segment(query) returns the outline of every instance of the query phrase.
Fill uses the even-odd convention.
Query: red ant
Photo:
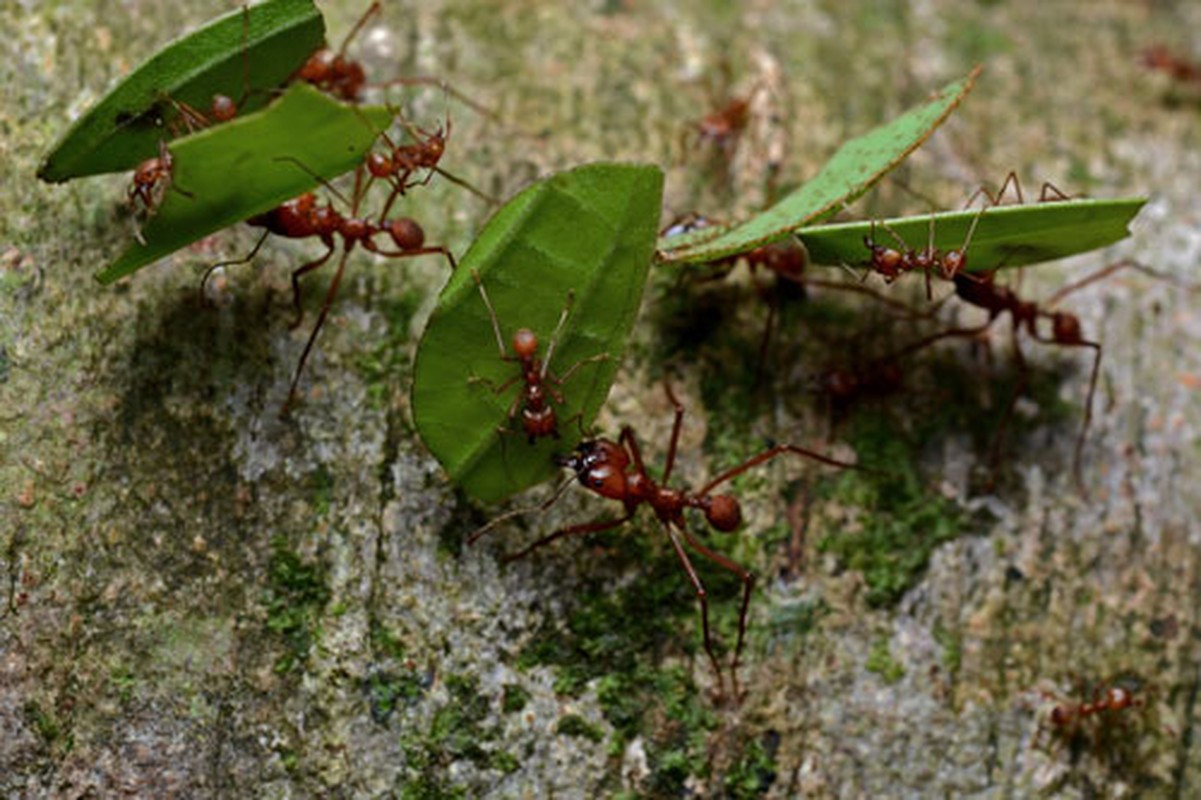
[[[1115,723],[1127,724],[1131,719],[1120,715],[1130,709],[1145,708],[1147,704],[1146,698],[1137,696],[1132,686],[1115,683],[1110,685],[1098,684],[1093,692],[1091,701],[1079,702],[1067,700],[1044,691],[1038,693],[1050,704],[1039,722],[1039,728],[1032,745],[1037,744],[1044,730],[1048,730],[1062,741],[1066,742],[1075,749],[1087,746],[1095,750],[1110,751],[1109,755],[1119,755],[1128,738],[1124,736],[1115,738],[1113,727]]]
[[[1164,72],[1175,81],[1181,83],[1201,83],[1201,67],[1186,59],[1175,55],[1168,50],[1165,45],[1151,45],[1143,51],[1141,62],[1148,69]]]
[[[1048,721],[1057,729],[1063,730],[1077,727],[1087,718],[1096,714],[1118,712],[1131,707],[1142,707],[1146,702],[1141,698],[1136,698],[1130,690],[1117,685],[1099,688],[1095,696],[1094,702],[1074,703],[1061,703],[1054,705],[1048,714]]]
[[[537,357],[539,343],[536,334],[528,328],[520,328],[514,333],[512,341],[513,356],[507,354],[497,317],[478,272],[472,270],[472,274],[488,312],[502,361],[519,363],[521,372],[493,389],[496,394],[506,391],[519,379],[525,384],[508,410],[507,418],[511,424],[520,406],[522,427],[531,445],[540,437],[560,438],[555,410],[548,400],[548,396],[561,407],[566,401],[555,386],[562,386],[583,365],[609,359],[606,352],[576,362],[559,377],[550,371],[550,364],[562,330],[574,304],[574,292],[569,291],[565,305],[547,347],[545,360]],[[474,378],[473,382],[491,383],[485,379]],[[508,432],[509,428],[500,428],[500,432]],[[577,420],[581,418],[581,412],[575,416]]]
[[[286,400],[279,415],[285,417],[293,401],[305,363],[337,293],[348,257],[356,245],[360,244],[368,251],[387,258],[406,258],[435,253],[443,255],[454,270],[456,263],[452,253],[445,246],[426,246],[424,230],[414,219],[406,217],[374,220],[357,216],[358,205],[361,198],[356,181],[356,192],[350,204],[351,216],[344,216],[330,204],[318,205],[314,193],[307,192],[265,213],[249,218],[246,223],[266,229],[250,253],[243,258],[219,263],[210,267],[202,280],[202,288],[211,273],[221,267],[248,262],[253,259],[269,234],[298,239],[318,237],[327,248],[324,254],[294,270],[291,275],[294,307],[297,315],[293,327],[299,325],[303,317],[299,278],[323,265],[335,252],[337,235],[342,238],[343,254],[328,287],[320,313],[298,362]],[[388,234],[397,250],[384,250],[374,240],[380,234]],[[327,188],[346,203],[346,199],[326,183]]]
[[[625,513],[617,520],[599,520],[560,528],[504,559],[510,561],[525,557],[536,549],[565,536],[595,533],[615,528],[629,521],[640,506],[649,505],[661,523],[695,591],[700,605],[705,649],[718,680],[719,693],[724,691],[721,667],[717,658],[709,622],[707,592],[685,550],[684,542],[703,557],[738,576],[743,585],[736,645],[731,670],[732,686],[736,699],[738,695],[737,670],[745,636],[748,606],[755,579],[754,574],[734,561],[706,547],[686,526],[684,511],[691,508],[701,511],[711,528],[723,532],[735,531],[742,522],[741,508],[737,498],[728,494],[714,494],[712,490],[758,465],[785,454],[799,455],[839,468],[858,468],[851,464],[790,444],[775,445],[723,472],[695,491],[668,488],[674,464],[685,409],[675,396],[670,383],[665,383],[667,398],[674,408],[674,421],[661,482],[656,482],[647,471],[632,427],[624,425],[616,442],[604,438],[582,441],[570,455],[555,457],[556,464],[573,471],[581,486],[605,498],[621,501]],[[468,544],[473,543],[500,522],[527,510],[520,509],[497,518],[468,537]],[[541,508],[549,507],[571,483],[569,478]]]
[[[365,71],[361,62],[350,59],[345,54],[351,41],[359,34],[370,18],[380,13],[382,6],[378,0],[371,4],[349,32],[336,52],[324,47],[315,51],[295,73],[295,78],[311,84],[325,92],[345,101],[353,103],[360,101],[365,88],[383,88],[396,85],[420,85],[437,86],[487,117],[495,117],[495,113],[473,101],[435,77],[417,76],[392,79],[381,84],[368,84]]]
[[[932,298],[931,276],[937,271],[944,279],[951,280],[967,269],[967,250],[984,208],[974,218],[962,245],[958,248],[943,252],[934,247],[934,216],[930,217],[929,237],[926,247],[920,250],[911,249],[904,240],[884,223],[880,223],[900,245],[900,249],[887,247],[875,242],[875,227],[877,223],[873,219],[869,235],[864,237],[864,244],[871,253],[866,264],[871,272],[879,273],[889,285],[907,272],[920,271],[925,275],[927,300]]]

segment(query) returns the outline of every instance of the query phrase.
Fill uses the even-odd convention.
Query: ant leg
[[[384,89],[394,86],[434,86],[440,88],[447,94],[453,96],[465,105],[489,119],[498,120],[499,116],[497,112],[472,99],[460,91],[455,89],[442,79],[426,76],[413,76],[391,79],[381,83],[370,84],[369,88]]]
[[[999,470],[1001,451],[1007,426],[1013,415],[1018,400],[1025,392],[1029,384],[1029,369],[1020,347],[1019,327],[1015,320],[1011,329],[1011,338],[1015,364],[1019,374],[1018,382],[1009,398],[993,436],[989,459],[994,481]]]
[[[1073,342],[1063,342],[1036,336],[1037,341],[1067,347],[1084,347],[1093,349],[1094,355],[1088,390],[1085,403],[1083,423],[1075,445],[1073,461],[1073,474],[1078,489],[1082,495],[1086,494],[1083,480],[1082,467],[1082,459],[1083,447],[1092,417],[1092,407],[1099,374],[1099,368],[1102,356],[1102,348],[1099,342],[1084,340]]]
[[[309,354],[328,314],[333,300],[337,293],[344,271],[350,250],[346,248],[327,290],[324,303],[296,367],[287,398],[280,412],[280,418],[286,418],[297,391],[298,383]],[[300,270],[293,273],[294,290],[298,291],[298,285],[296,279]],[[332,246],[330,250],[317,265],[324,262],[333,251]]]
[[[571,378],[578,369],[591,363],[596,363],[610,360],[610,355],[607,353],[601,353],[580,360],[576,362],[566,371],[560,376],[551,376],[555,382],[561,385]]]
[[[1191,291],[1197,291],[1201,285],[1188,283],[1168,274],[1145,265],[1133,259],[1127,258],[1113,263],[1071,284],[1062,288],[1041,304],[1044,309],[1049,308],[1056,304],[1068,295],[1119,271],[1128,268],[1133,269],[1152,278],[1166,282]]]
[[[468,384],[483,384],[495,394],[500,394],[513,386],[522,376],[519,374],[510,378],[498,386],[492,380],[478,376],[470,376],[467,380]],[[504,360],[512,360],[509,357]]]
[[[472,532],[466,539],[467,545],[472,545],[485,534],[494,529],[504,522],[515,517],[534,512],[547,510],[562,496],[576,478],[574,474],[568,476],[557,486],[549,499],[536,505],[523,507],[506,512],[494,518],[484,525]]]
[[[203,301],[205,288],[210,277],[217,269],[228,266],[247,263],[253,260],[269,235],[271,231],[265,230],[256,243],[252,250],[244,257],[237,259],[219,262],[207,268],[201,279],[198,291],[200,299]]]
[[[693,566],[676,533],[669,525],[664,525],[672,545],[683,567],[695,589],[697,598],[701,608],[703,635],[705,649],[717,677],[719,695],[724,693],[724,683],[720,666],[714,650],[709,620],[707,597],[707,592]]]
[[[302,276],[322,266],[333,254],[335,246],[330,242],[326,253],[322,256],[301,266],[292,272],[291,277],[293,292],[293,305],[296,313],[296,317],[291,327],[294,329],[300,325],[303,319],[303,311],[301,297],[301,288],[299,280]],[[339,276],[343,266],[339,265]]]
[[[381,11],[381,3],[377,0],[368,7],[368,8],[348,33],[344,39],[338,51],[338,56],[343,58],[349,44],[365,25],[370,18]]]
[[[739,624],[737,640],[731,672],[734,695],[736,702],[739,696],[737,672],[744,643],[748,608],[751,595],[755,582],[755,574],[740,565],[731,559],[704,546],[688,529],[681,526],[680,530],[691,547],[705,557],[727,570],[736,574],[743,584],[743,595],[739,615]]]
[[[645,468],[636,439],[635,434],[631,426],[626,425],[621,428],[618,440],[619,445],[623,446],[629,451],[635,466],[637,473],[645,474]]]
[[[465,189],[491,205],[496,206],[501,204],[501,200],[498,198],[485,192],[464,179],[458,177],[439,167],[435,166],[427,177],[420,183],[423,185],[429,182],[431,175],[435,172],[451,182]]]
[[[630,520],[633,514],[628,511],[625,515],[615,520],[602,520],[565,527],[557,530],[548,535],[541,538],[516,553],[503,556],[502,563],[509,563],[524,558],[537,549],[564,536],[589,534],[608,530],[619,526]]]
[[[664,384],[667,396],[674,408],[674,416],[673,427],[668,449],[662,480],[663,485],[667,483],[673,469],[682,422],[685,411],[683,406],[677,399],[669,381],[665,380]],[[645,474],[640,457],[637,460],[638,472]]]
[[[753,467],[787,453],[804,456],[830,466],[847,469],[865,470],[865,468],[852,463],[841,461],[805,448],[789,444],[782,444],[771,447],[748,459],[741,464],[724,472],[696,491],[696,496],[702,496],[708,494],[717,486],[745,472]]]
[[[1052,202],[1068,201],[1072,198],[1050,182],[1044,182],[1040,194],[1038,203]]]
[[[406,258],[438,253],[444,256],[448,262],[452,271],[457,270],[457,262],[450,250],[443,246],[433,246],[416,248],[405,250],[387,251],[379,248],[369,240],[364,240],[364,248],[375,254],[388,258]]]

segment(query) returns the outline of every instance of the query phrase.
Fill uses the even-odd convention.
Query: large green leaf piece
[[[717,237],[701,238],[665,238],[659,241],[659,259],[667,262],[706,263],[749,250],[784,236],[789,232],[826,217],[861,195],[923,143],[957,106],[972,88],[981,68],[977,67],[970,75],[940,90],[931,100],[867,134],[845,142],[814,178],[773,206]]]
[[[134,243],[112,264],[96,276],[106,285],[214,232],[261,213],[346,172],[362,163],[363,156],[392,118],[392,113],[384,107],[356,107],[342,104],[306,84],[296,84],[267,109],[197,133],[174,142],[169,147],[173,162],[171,186],[164,191],[163,202],[141,230],[146,244]]]
[[[272,91],[285,82],[324,41],[324,20],[311,0],[271,0],[224,15],[195,32],[173,41],[132,72],[66,131],[39,168],[38,177],[50,182],[129,169],[158,153],[160,140],[172,138],[163,121],[178,120],[177,104],[186,104],[203,112],[211,106],[213,94],[220,93],[241,101],[240,114],[262,106],[270,99]]]
[[[1146,198],[1124,198],[1110,200],[1079,199],[1070,201],[995,207],[982,212],[978,210],[950,212],[886,220],[875,223],[861,221],[803,228],[795,234],[805,246],[812,263],[831,265],[864,265],[870,257],[863,238],[872,235],[877,244],[898,249],[903,242],[908,249],[926,248],[933,230],[935,247],[943,251],[962,247],[971,226],[975,225],[967,252],[967,270],[983,271],[1049,261],[1107,246],[1128,236],[1130,222],[1146,202]]]
[[[653,251],[663,185],[662,171],[649,165],[591,164],[561,173],[527,188],[504,205],[487,224],[440,295],[417,353],[413,390],[414,417],[421,437],[449,474],[467,493],[482,501],[497,501],[553,475],[552,453],[569,451],[605,400],[639,308]],[[511,337],[518,328],[530,328],[539,338],[539,356],[543,356],[570,294],[574,294],[574,305],[563,328],[550,365],[551,373],[562,373],[580,361],[606,353],[609,358],[585,364],[560,388],[566,403],[556,407],[561,439],[544,438],[531,445],[521,431],[520,418],[510,420],[508,414],[523,385],[518,379],[504,391],[494,391],[520,373],[518,362],[501,360],[489,315],[471,272],[478,273],[494,307],[507,352],[512,355]]]

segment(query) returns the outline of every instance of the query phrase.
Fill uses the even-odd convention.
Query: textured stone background
[[[310,243],[273,244],[254,267],[232,272],[207,306],[194,297],[203,266],[252,243],[247,230],[229,231],[107,290],[90,277],[129,237],[120,175],[49,188],[32,178],[38,159],[71,118],[169,35],[212,14],[203,4],[67,1],[0,5],[0,472],[0,788],[3,796],[734,796],[1194,797],[1201,788],[1196,702],[1201,658],[1197,440],[1201,417],[1198,295],[1128,272],[1064,301],[1106,347],[1080,496],[1069,477],[1088,365],[1079,355],[1026,345],[1033,376],[993,490],[986,465],[992,427],[1015,373],[1002,326],[989,352],[953,341],[906,363],[906,388],[832,418],[810,389],[816,373],[910,332],[894,323],[881,337],[857,334],[888,319],[831,291],[785,307],[764,385],[752,386],[765,305],[747,279],[676,289],[675,275],[659,274],[601,425],[636,420],[654,459],[661,457],[670,417],[658,383],[667,360],[690,412],[681,451],[683,476],[698,480],[777,438],[896,460],[900,490],[779,462],[740,483],[749,524],[714,544],[759,571],[741,708],[715,705],[690,591],[650,519],[615,536],[567,543],[505,568],[497,555],[561,521],[597,514],[595,498],[571,497],[552,513],[504,528],[489,545],[463,550],[462,537],[491,513],[459,498],[414,435],[407,400],[412,352],[442,275],[439,262],[388,264],[357,258],[304,379],[305,400],[286,424],[276,417],[306,330],[291,331],[286,269],[314,250]],[[1088,196],[1149,195],[1132,238],[1110,251],[1028,270],[1021,292],[1037,298],[1125,254],[1191,279],[1201,258],[1199,98],[1138,67],[1139,51],[1157,41],[1200,59],[1201,8],[1182,2],[1010,3],[754,3],[392,3],[357,47],[378,74],[438,74],[499,111],[499,125],[456,105],[449,169],[500,195],[547,171],[601,157],[656,162],[668,169],[667,216],[690,210],[735,218],[810,175],[842,140],[890,118],[981,62],[986,72],[956,117],[853,215],[926,211],[909,188],[947,208],[1014,169],[1033,190],[1044,180]],[[409,206],[434,239],[462,252],[487,210],[468,194],[437,180]],[[731,157],[680,139],[723,99],[758,86],[750,126]],[[1050,706],[1113,683],[1135,690],[1145,705],[1059,735],[1045,721]],[[431,126],[446,112],[439,92],[412,93],[411,115]],[[708,572],[727,639],[736,587]],[[324,8],[335,37],[352,25],[361,8],[339,1]]]

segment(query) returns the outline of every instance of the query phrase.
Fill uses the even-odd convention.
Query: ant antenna
[[[328,181],[311,169],[298,158],[293,156],[278,156],[273,159],[278,162],[289,162],[298,167],[311,177],[320,182],[324,188],[339,199],[349,208],[354,208],[354,205],[338,190]]]
[[[484,535],[509,519],[529,513],[545,511],[556,503],[576,479],[576,475],[572,472],[556,487],[550,498],[537,505],[518,508],[504,513],[494,518],[484,525],[472,532],[466,539],[467,545],[472,545]]]
[[[338,51],[338,57],[344,57],[347,48],[352,40],[362,29],[370,18],[378,14],[381,10],[381,3],[377,0],[375,1],[360,18],[347,34],[342,43]]]
[[[561,331],[571,311],[574,304],[575,296],[574,290],[569,289],[566,302],[556,326],[549,341],[540,373],[542,379],[546,378],[555,348],[558,342]]]

